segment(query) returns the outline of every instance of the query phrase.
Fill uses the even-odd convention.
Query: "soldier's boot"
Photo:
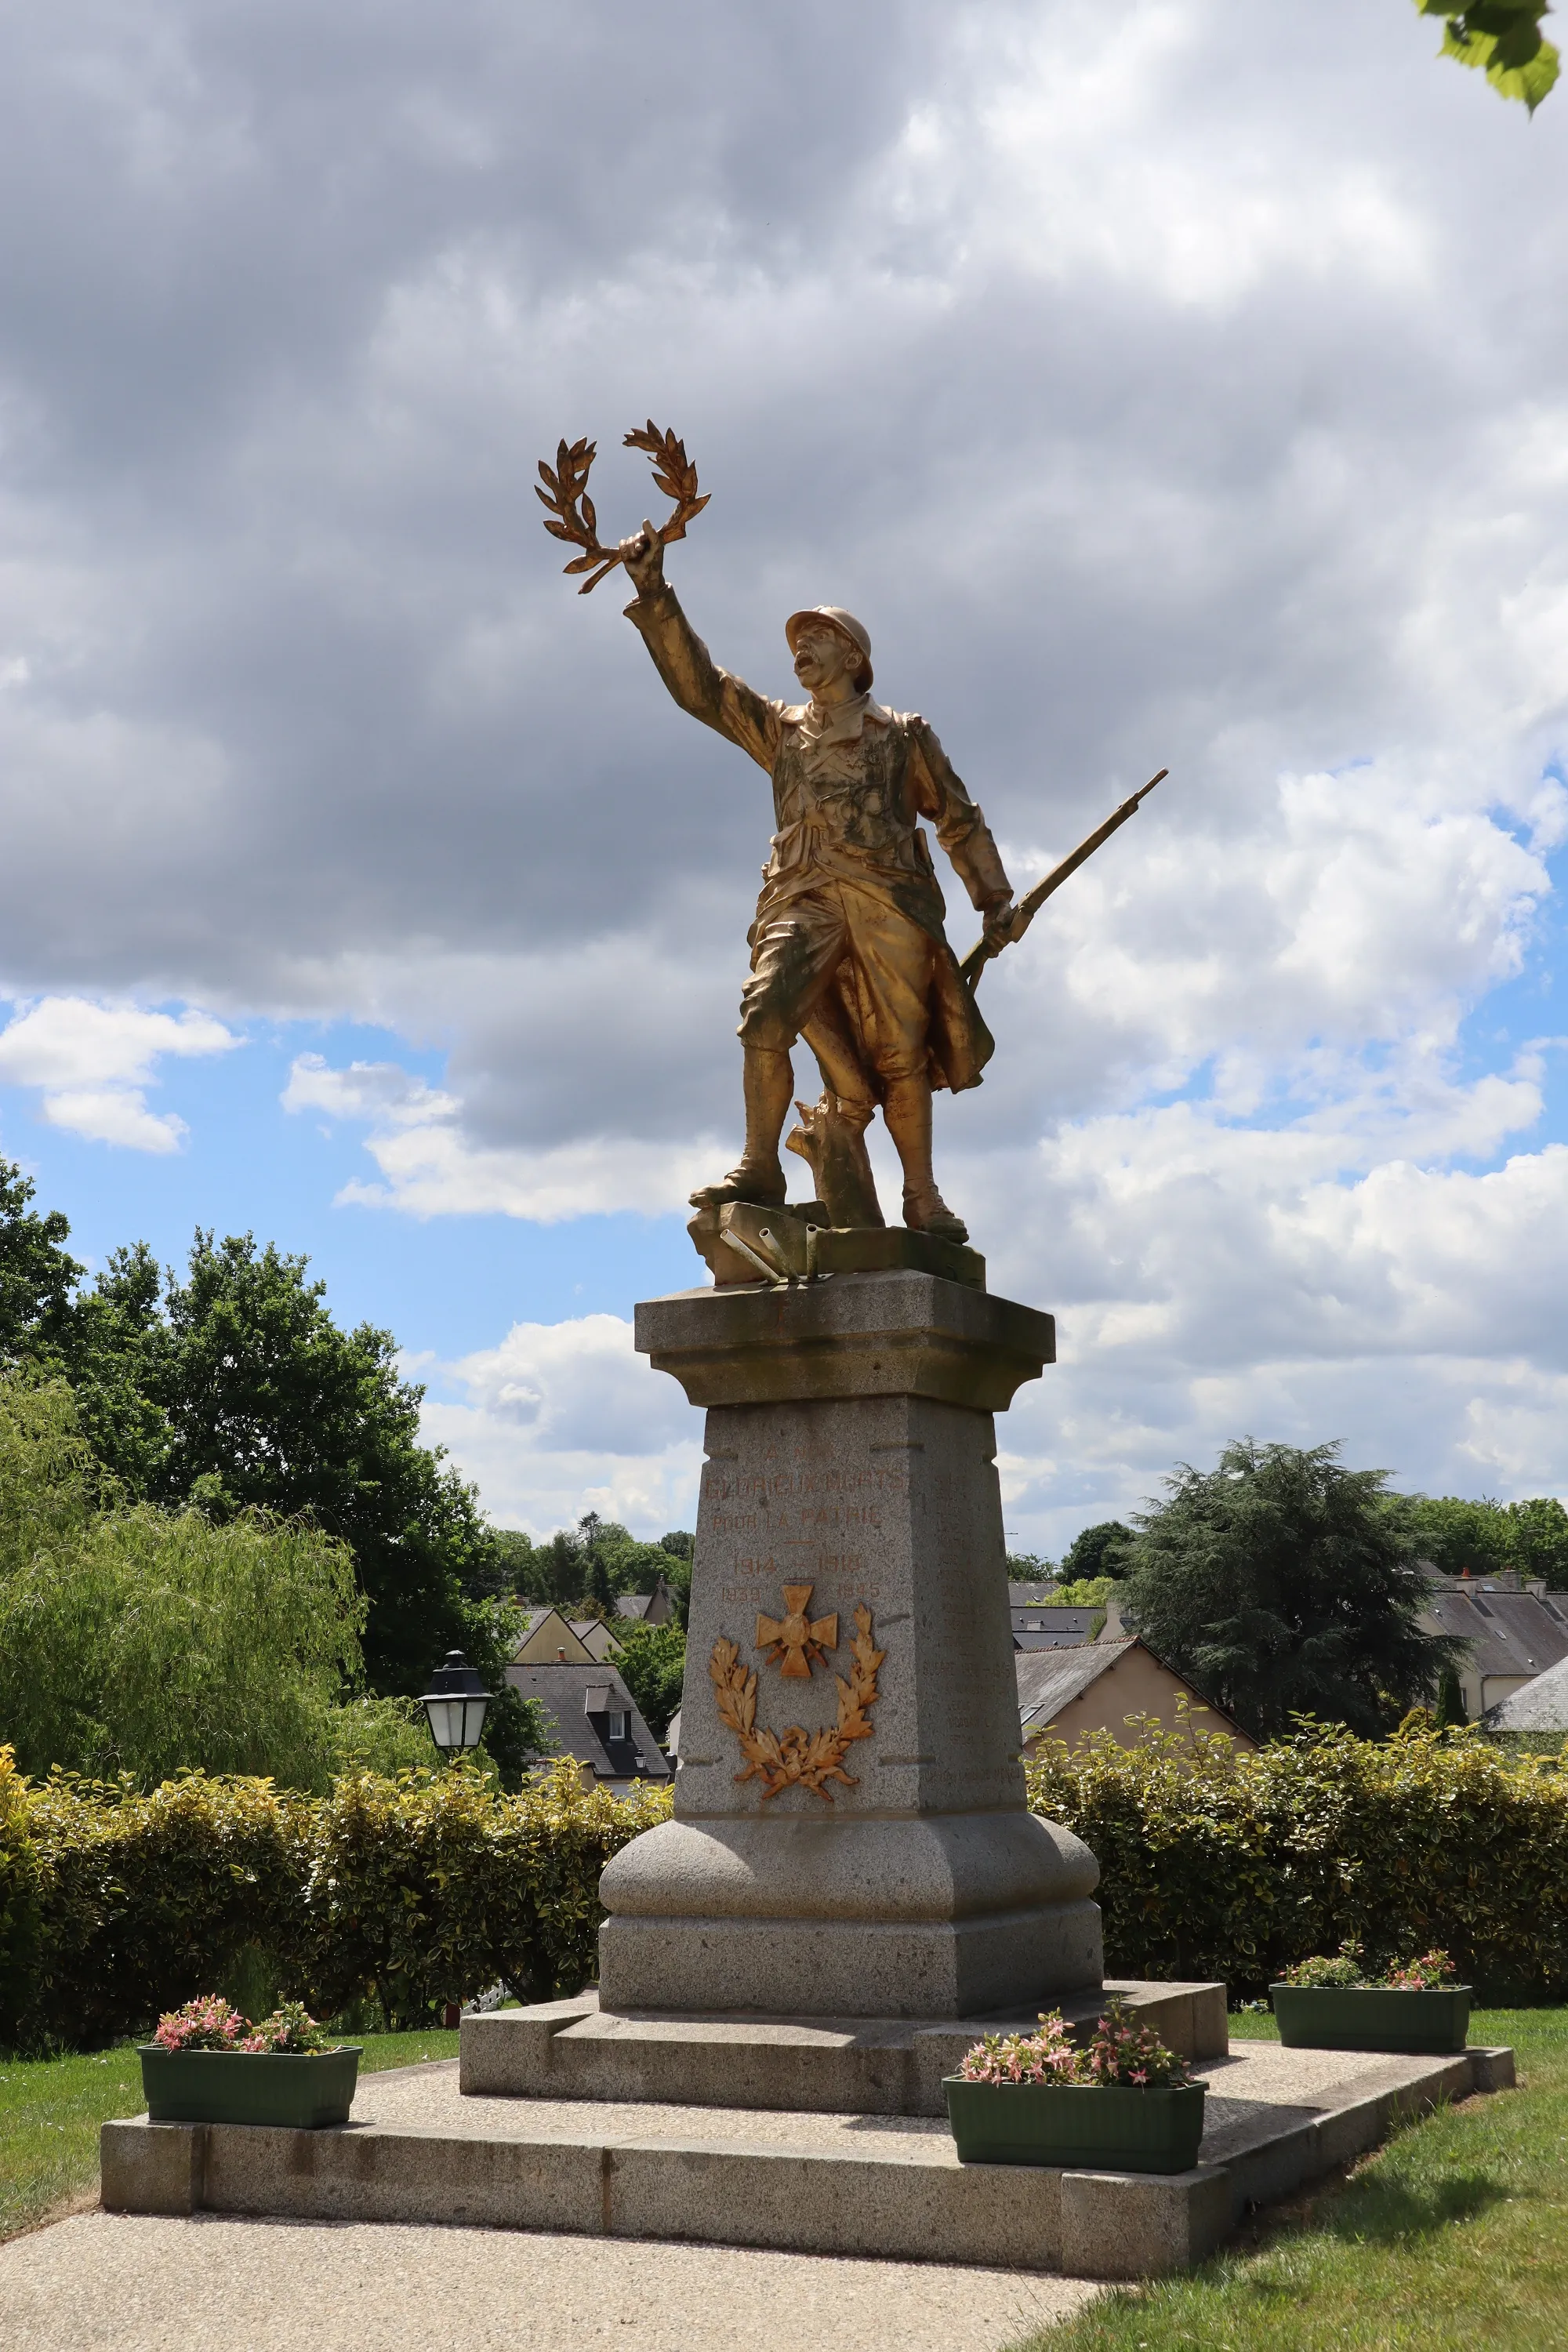
[[[932,1165],[931,1091],[924,1077],[905,1077],[888,1081],[884,1109],[885,1123],[898,1150],[904,1173],[903,1220],[907,1228],[961,1244],[969,1238],[964,1222],[947,1207],[936,1187]]]
[[[742,1160],[720,1183],[699,1189],[689,1198],[697,1209],[727,1202],[743,1201],[763,1206],[783,1206],[787,1188],[779,1151],[780,1138],[793,1096],[793,1071],[789,1052],[747,1045],[743,1049],[743,1082],[746,1128]]]

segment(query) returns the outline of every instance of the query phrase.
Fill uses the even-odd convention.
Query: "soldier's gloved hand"
[[[989,906],[984,910],[984,932],[986,945],[994,950],[1009,943],[1017,910],[1011,896]]]
[[[640,595],[652,595],[663,585],[663,542],[652,521],[645,520],[640,532],[622,541],[619,549],[625,570]]]

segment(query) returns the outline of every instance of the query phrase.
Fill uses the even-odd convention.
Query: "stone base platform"
[[[1377,2058],[1241,2042],[1206,2064],[1209,2123],[1196,2169],[1169,2178],[958,2164],[947,2126],[934,2118],[461,2096],[456,2062],[365,2077],[347,2128],[320,2131],[111,2121],[101,2131],[102,2202],[109,2210],[187,2214],[197,2210],[297,2219],[463,2224],[1039,2271],[1101,2280],[1170,2273],[1199,2260],[1221,2242],[1248,2207],[1279,2199],[1381,2141],[1397,2117],[1513,2081],[1511,2052],[1471,2050],[1450,2059]]]
[[[843,2115],[946,2116],[942,2083],[984,2032],[1034,2031],[1038,2012],[930,2021],[607,2012],[593,1989],[568,2000],[463,2018],[459,2079],[464,2095],[666,2104]],[[1225,1983],[1112,1982],[1095,1991],[1063,1996],[1053,2001],[1084,2036],[1117,1994],[1174,2050],[1194,2062],[1206,2061],[1227,2051]]]

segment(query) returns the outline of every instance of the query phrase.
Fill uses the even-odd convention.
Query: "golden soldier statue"
[[[749,754],[772,777],[776,829],[751,934],[752,971],[742,993],[745,1139],[742,1160],[724,1180],[694,1194],[693,1237],[729,1202],[776,1210],[786,1199],[778,1146],[793,1093],[792,1046],[803,1036],[819,1062],[825,1094],[789,1142],[809,1160],[835,1224],[881,1225],[863,1133],[879,1102],[902,1165],[905,1226],[960,1244],[968,1233],[937,1192],[931,1162],[931,1091],[976,1086],[994,1045],[973,995],[984,962],[1024,934],[1041,905],[1138,808],[1166,772],[1134,793],[1016,905],[991,832],[922,717],[889,711],[873,699],[870,639],[861,622],[837,605],[795,612],[784,626],[796,676],[810,700],[792,705],[763,697],[714,664],[663,576],[663,551],[708,504],[682,442],[650,421],[624,438],[651,458],[656,486],[672,500],[672,517],[610,547],[600,543],[588,483],[596,446],[585,437],[558,445],[555,467],[539,464],[547,532],[582,551],[563,566],[586,593],[621,565],[638,593],[627,610],[675,701]],[[984,920],[984,934],[959,965],[944,938],[944,905],[920,818],[926,817]],[[766,1275],[773,1269],[732,1233],[742,1254]]]
[[[931,1163],[931,1089],[974,1087],[994,1046],[943,932],[944,904],[919,818],[926,816],[997,946],[1012,936],[1013,896],[990,830],[922,717],[891,712],[873,699],[870,642],[864,626],[842,608],[825,606],[792,614],[784,632],[807,702],[789,705],[763,696],[714,664],[663,576],[661,536],[649,522],[618,550],[637,594],[627,609],[675,701],[744,751],[772,776],[776,829],[750,938],[752,967],[742,996],[745,1139],[742,1160],[721,1182],[693,1195],[694,1206],[739,1199],[772,1207],[786,1198],[778,1145],[795,1087],[789,1052],[799,1036],[811,1046],[840,1116],[863,1130],[879,1102],[903,1167],[905,1225],[960,1243],[967,1230],[938,1193]]]

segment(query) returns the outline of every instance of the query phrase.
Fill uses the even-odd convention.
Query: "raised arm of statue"
[[[762,696],[714,663],[704,642],[693,631],[662,571],[663,547],[650,524],[645,523],[642,534],[621,543],[625,568],[639,593],[625,613],[640,633],[668,689],[679,707],[736,744],[771,774],[780,749],[784,706]]]

